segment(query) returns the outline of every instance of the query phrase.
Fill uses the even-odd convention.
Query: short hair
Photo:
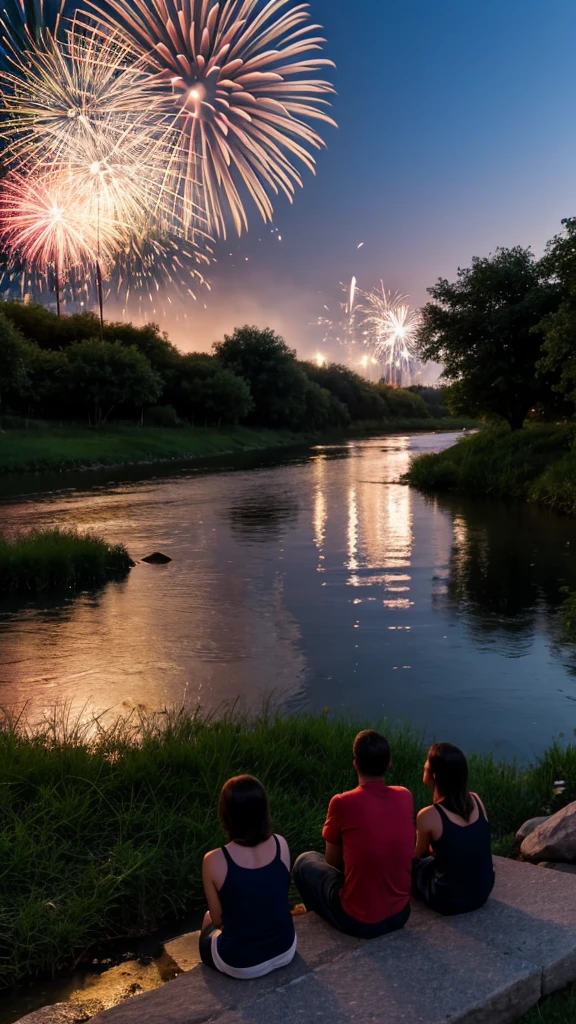
[[[358,770],[362,775],[377,777],[384,776],[389,767],[391,758],[389,741],[383,735],[375,730],[368,729],[359,732],[354,741],[353,748],[354,759]]]
[[[262,784],[253,776],[245,774],[229,779],[222,788],[219,800],[219,818],[229,840],[253,848],[271,837],[272,832],[271,827],[268,796]]]

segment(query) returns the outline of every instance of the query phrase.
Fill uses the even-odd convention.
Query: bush
[[[182,425],[177,413],[173,406],[168,405],[166,406],[153,406],[146,410],[144,421],[147,426],[154,426],[170,428],[178,427]]]
[[[0,594],[33,594],[52,590],[75,589],[97,585],[109,579],[126,575],[133,564],[125,548],[121,545],[110,545],[98,536],[89,534],[81,535],[73,530],[50,529],[24,532],[10,539],[0,536]]]
[[[535,426],[516,431],[490,429],[462,439],[455,445],[437,454],[426,454],[415,458],[407,475],[409,482],[423,490],[449,490],[542,501],[542,489],[539,478],[550,481],[550,464],[562,460],[573,441],[576,427],[560,426],[555,427]],[[549,503],[557,506],[558,493]]]

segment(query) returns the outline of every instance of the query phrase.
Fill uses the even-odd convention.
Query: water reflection
[[[523,755],[534,750],[538,721],[542,743],[566,723],[576,725],[573,651],[559,646],[555,613],[565,584],[576,588],[576,524],[532,509],[495,503],[429,500],[399,482],[415,450],[432,450],[454,439],[430,436],[396,437],[322,447],[253,471],[204,475],[190,471],[156,480],[114,482],[87,490],[8,500],[1,506],[5,526],[71,524],[97,529],[112,541],[127,540],[136,558],[157,548],[174,558],[168,566],[137,565],[127,580],[71,601],[0,606],[0,703],[45,706],[58,698],[99,709],[201,702],[207,709],[240,697],[253,704],[272,694],[284,694],[291,708],[330,708],[355,715],[404,717],[419,727],[474,747]]]

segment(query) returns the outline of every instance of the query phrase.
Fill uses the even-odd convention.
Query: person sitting
[[[272,833],[267,793],[261,783],[249,774],[229,779],[223,786],[219,802],[219,818],[229,840],[228,844],[205,855],[202,868],[203,885],[209,909],[205,916],[200,938],[200,953],[203,963],[235,978],[250,979],[260,977],[291,962],[296,952],[296,935],[289,905],[290,855],[285,839]]]
[[[478,794],[468,792],[468,765],[464,754],[459,748],[448,743],[436,743],[430,748],[424,768],[423,782],[433,790],[433,804],[421,810],[417,817],[417,838],[413,871],[413,895],[440,914],[452,915],[474,911],[485,904],[494,886],[494,871],[491,850],[490,827],[484,805]]]
[[[406,788],[387,785],[385,776],[390,764],[390,747],[386,738],[374,730],[364,730],[356,736],[353,747],[354,765],[358,775],[358,786],[351,791],[335,795],[330,802],[323,833],[326,844],[325,856],[312,852],[302,854],[294,864],[293,879],[307,909],[314,911],[335,927],[351,935],[369,939],[403,927],[410,915],[410,891],[414,836],[414,810],[412,794]]]

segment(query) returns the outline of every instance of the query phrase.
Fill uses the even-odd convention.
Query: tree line
[[[283,339],[269,329],[243,326],[213,345],[213,354],[181,353],[156,324],[106,323],[101,327],[98,317],[87,311],[60,317],[42,305],[5,301],[0,303],[0,411],[52,420],[83,421],[98,426],[114,419],[137,419],[150,425],[176,426],[183,422],[201,426],[242,423],[295,430],[315,430],[344,427],[356,421],[398,418],[423,418],[444,413],[440,391],[428,388],[404,390],[370,382],[339,363],[322,366],[299,360]]]
[[[538,261],[528,247],[499,248],[489,258],[474,258],[470,268],[459,269],[455,283],[441,278],[428,291],[433,299],[424,306],[419,338],[421,358],[444,364],[442,378],[449,386],[445,396],[452,412],[507,422],[513,430],[520,428],[528,417],[545,421],[574,418],[576,407],[576,217],[562,221],[564,230],[548,243],[544,256]]]

